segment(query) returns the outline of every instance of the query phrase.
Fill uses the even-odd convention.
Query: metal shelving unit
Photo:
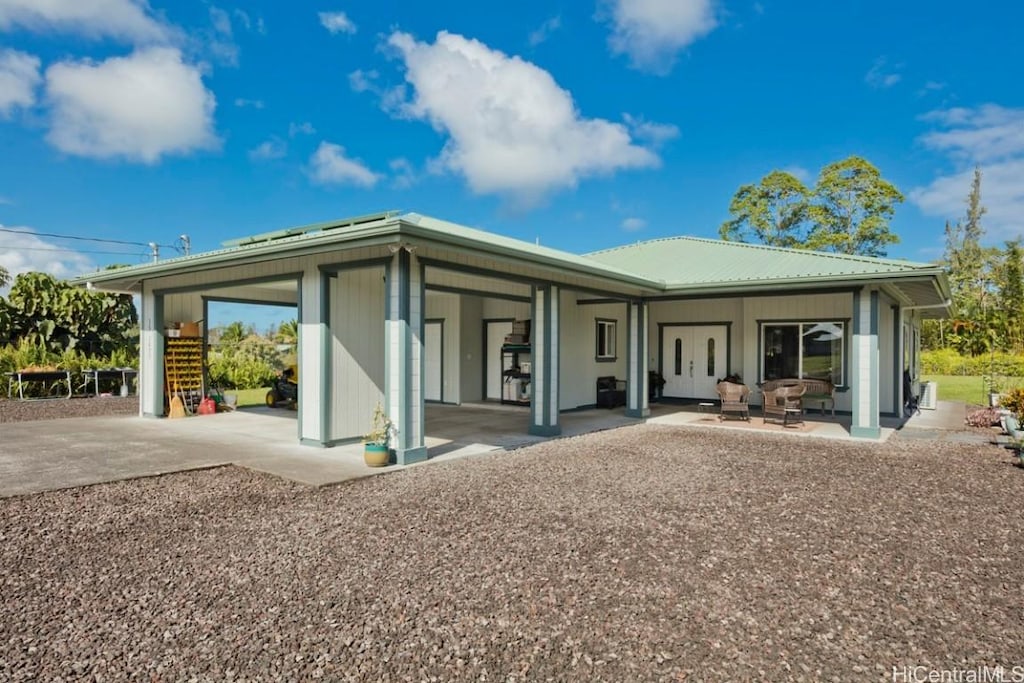
[[[504,344],[502,348],[502,387],[501,404],[530,405],[532,371],[531,348],[530,344]]]

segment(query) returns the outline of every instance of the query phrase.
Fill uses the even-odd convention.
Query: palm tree
[[[298,340],[298,323],[295,318],[290,320],[281,322],[275,336],[278,343],[291,345],[292,346],[296,345]]]
[[[220,344],[234,345],[238,344],[250,334],[251,330],[247,328],[243,322],[239,321],[235,321],[227,325],[221,333],[220,340]]]
[[[9,272],[4,266],[0,265],[0,287],[4,287],[10,284],[10,277]]]

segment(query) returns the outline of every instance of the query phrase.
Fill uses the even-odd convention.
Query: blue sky
[[[962,215],[972,167],[981,165],[990,243],[1019,236],[1024,228],[1024,41],[1018,40],[1024,9],[1019,3],[883,2],[836,3],[709,0],[605,0],[564,3],[523,1],[506,5],[475,2],[231,2],[107,0],[0,0],[0,223],[7,230],[162,244],[161,255],[174,255],[178,235],[189,234],[194,252],[217,248],[225,239],[312,222],[393,209],[419,212],[576,252],[669,235],[716,236],[736,188],[780,167],[812,183],[821,166],[856,153],[869,159],[908,196],[891,225],[903,242],[888,251],[892,257],[929,261],[941,255],[943,221]],[[34,268],[69,277],[112,262],[141,263],[148,249],[0,231],[0,262],[14,273]]]

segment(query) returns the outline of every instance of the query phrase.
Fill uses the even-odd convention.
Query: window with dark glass
[[[790,323],[763,323],[761,330],[762,366],[762,380],[797,378],[827,379],[837,386],[844,385],[844,355],[845,323],[837,321]]]
[[[617,359],[616,350],[616,320],[610,320],[598,319],[596,322],[596,352],[595,356],[598,361],[613,361]]]
[[[682,340],[677,338],[674,345],[674,373],[677,377],[682,375]]]
[[[715,375],[715,338],[708,338],[707,343],[707,376],[711,377]]]

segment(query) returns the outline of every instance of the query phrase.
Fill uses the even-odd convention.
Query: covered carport
[[[425,329],[436,305],[446,307],[443,339],[458,341],[456,360],[439,371],[458,391],[456,403],[465,403],[486,390],[485,364],[472,358],[474,344],[482,356],[484,322],[499,308],[515,319],[527,312],[532,324],[532,386],[527,433],[540,437],[560,434],[560,411],[591,403],[561,390],[576,369],[561,364],[564,357],[576,358],[575,336],[592,334],[573,325],[581,308],[611,304],[623,312],[620,328],[626,349],[620,364],[629,388],[627,412],[639,418],[647,414],[646,305],[641,297],[655,290],[656,284],[583,258],[414,214],[379,214],[254,236],[231,243],[226,249],[128,268],[99,272],[79,279],[80,284],[141,295],[140,414],[159,417],[164,411],[163,361],[165,324],[172,319],[202,319],[205,302],[215,297],[296,304],[299,324],[300,397],[297,424],[299,442],[320,447],[356,443],[368,428],[374,408],[380,402],[395,426],[391,444],[399,465],[427,458]]]

